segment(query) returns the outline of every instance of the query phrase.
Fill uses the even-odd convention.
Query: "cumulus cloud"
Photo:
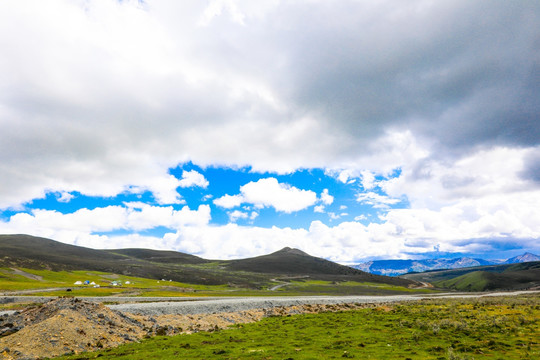
[[[246,219],[248,218],[248,214],[239,210],[235,210],[233,211],[228,213],[228,214],[230,221],[234,223],[235,222],[239,219]]]
[[[160,204],[178,204],[183,202],[180,195],[176,189],[181,186],[181,182],[175,177],[171,175],[167,175],[169,176],[157,177],[148,179],[146,185],[141,187],[142,189],[146,189],[150,190],[153,194],[156,200]]]
[[[353,219],[356,221],[368,220],[367,219],[367,217],[363,214],[357,216]]]
[[[57,196],[58,201],[66,203],[71,201],[75,196],[74,195],[64,191],[64,192],[59,193]]]
[[[437,210],[446,205],[459,201],[500,195],[502,201],[513,201],[507,195],[537,191],[536,186],[523,178],[523,169],[527,161],[528,156],[532,153],[529,149],[501,147],[496,147],[479,151],[454,161],[437,161],[433,159],[420,160],[413,166],[403,169],[401,176],[379,183],[380,187],[391,197],[398,198],[405,195],[413,208],[426,208]]]
[[[323,205],[318,205],[314,207],[314,212],[317,213],[324,213],[325,206]]]
[[[243,201],[243,197],[240,195],[229,195],[227,194],[215,200],[214,199],[213,203],[218,206],[229,209],[232,208],[237,207],[241,205]]]
[[[364,190],[371,190],[375,185],[375,177],[373,173],[369,171],[365,170],[361,172],[361,183]]]
[[[194,170],[190,170],[192,171],[183,171],[182,178],[179,182],[179,186],[182,187],[196,187],[207,188],[209,184],[208,180],[200,173]]]
[[[314,208],[314,212],[317,213],[323,213],[325,212],[325,208],[327,205],[331,205],[334,201],[334,196],[330,195],[328,189],[324,189],[321,193],[320,195],[319,202],[320,204],[315,206]],[[329,213],[329,215],[332,219],[332,213]]]
[[[210,206],[201,204],[197,210],[191,210],[186,206],[179,210],[175,210],[170,206],[154,206],[142,203],[127,203],[123,206],[115,206],[99,207],[91,210],[84,208],[71,213],[64,214],[53,210],[33,210],[29,213],[18,213],[10,217],[8,221],[0,222],[0,233],[28,233],[55,238],[59,234],[67,231],[90,235],[94,233],[121,230],[135,231],[152,229],[161,226],[168,228],[175,229],[185,226],[200,226],[207,225],[210,220]],[[60,236],[59,240],[66,241],[64,237]]]
[[[408,254],[419,254],[430,252],[437,245],[442,252],[488,252],[515,245],[515,239],[519,239],[520,245],[538,250],[537,240],[540,236],[540,214],[534,210],[540,200],[540,192],[507,196],[503,198],[494,195],[446,206],[437,211],[426,209],[392,209],[382,215],[379,223],[362,224],[357,220],[364,220],[362,216],[354,221],[329,226],[314,220],[307,229],[280,228],[275,226],[268,228],[231,224],[219,226],[210,224],[210,207],[202,204],[196,211],[184,206],[180,211],[168,206],[152,206],[141,203],[127,203],[123,206],[112,206],[90,210],[81,210],[68,214],[45,210],[35,210],[30,213],[18,213],[6,221],[0,221],[0,233],[26,233],[53,238],[67,243],[104,248],[131,247],[135,246],[179,250],[208,258],[229,259],[262,255],[287,246],[299,248],[311,254],[336,261],[351,262],[366,258],[402,258]],[[137,234],[115,235],[110,232],[121,229],[133,231],[153,228],[159,226],[167,227],[171,230],[162,237],[142,236]],[[254,214],[236,210],[230,213],[238,219],[252,218]]]
[[[320,198],[321,202],[325,205],[330,205],[333,203],[334,199],[335,198],[331,195],[329,193],[328,189],[324,189],[320,196]]]
[[[304,209],[315,204],[317,200],[316,194],[310,190],[303,190],[287,184],[279,183],[276,178],[265,178],[254,182],[250,182],[240,187],[241,194],[235,195],[225,195],[218,199],[214,200],[214,204],[226,208],[232,208],[238,206],[243,203],[248,203],[260,208],[267,207],[272,207],[277,211],[289,213]]]
[[[3,232],[30,232],[67,241],[116,245],[150,243],[216,256],[219,249],[228,257],[251,255],[283,245],[295,245],[313,254],[334,257],[396,255],[401,251],[421,251],[437,242],[442,250],[460,251],[475,247],[490,248],[485,239],[538,239],[537,218],[540,130],[537,121],[540,110],[540,73],[539,68],[540,2],[441,1],[326,2],[253,1],[85,1],[0,1],[0,79],[0,209],[17,209],[50,193],[60,194],[59,201],[70,201],[72,194],[113,197],[119,194],[151,192],[158,206],[117,206],[64,214],[44,209],[18,213],[0,224]],[[197,171],[184,172],[180,180],[169,174],[170,169],[189,161],[202,166],[251,167],[252,171],[290,173],[298,169],[322,168],[343,184],[361,184],[364,191],[356,196],[360,203],[385,208],[384,221],[367,225],[350,222],[331,227],[315,222],[306,230],[231,226],[209,227],[210,208],[178,210],[166,205],[184,203],[177,187],[209,187],[208,181]],[[245,203],[291,213],[314,206],[314,212],[322,212],[332,196],[317,193],[282,183],[271,177],[244,185],[238,193],[213,200],[216,206],[231,210]],[[142,236],[114,237],[94,234],[120,228],[135,230],[154,225],[171,227],[174,231],[158,239]],[[389,209],[406,198],[410,209]],[[401,175],[389,177],[398,168]]]
[[[306,167],[371,169],[371,165],[387,166],[392,160],[379,154],[381,146],[370,146],[391,131],[397,134],[409,131],[429,149],[438,143],[437,156],[458,156],[484,145],[538,146],[540,128],[531,123],[540,109],[536,42],[538,37],[540,6],[535,2],[520,3],[506,2],[491,3],[462,1],[427,3],[422,1],[365,3],[352,1],[336,4],[271,1],[257,6],[245,1],[201,3],[196,1],[126,2],[108,1],[82,3],[65,1],[21,3],[4,1],[0,6],[0,41],[5,52],[0,63],[0,129],[4,139],[0,145],[1,188],[2,207],[14,206],[45,195],[45,191],[79,191],[84,194],[108,196],[120,193],[130,186],[147,187],[154,177],[166,179],[168,169],[187,159],[199,164],[251,165],[256,171],[289,171]],[[178,202],[178,197],[168,190],[156,196],[162,204]]]

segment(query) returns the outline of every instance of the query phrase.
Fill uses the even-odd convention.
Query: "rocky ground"
[[[57,356],[68,353],[77,353],[117,346],[124,343],[138,341],[145,337],[156,335],[170,335],[220,329],[236,323],[254,322],[268,316],[281,316],[290,314],[311,313],[349,309],[370,306],[365,304],[355,304],[299,305],[284,307],[276,307],[235,312],[226,312],[210,314],[187,314],[183,315],[173,314],[153,316],[130,314],[112,310],[103,305],[72,298],[58,298],[41,305],[30,307],[22,311],[0,316],[0,359],[38,359]]]

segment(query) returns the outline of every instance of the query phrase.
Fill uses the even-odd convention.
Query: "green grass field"
[[[163,359],[329,359],[347,358],[368,359],[450,359],[540,359],[540,295],[519,297],[468,299],[444,299],[388,305],[345,312],[266,318],[257,323],[240,325],[210,333],[200,333],[170,337],[158,337],[108,350],[65,357],[61,359]]]
[[[187,284],[171,281],[165,281],[128,276],[95,271],[52,271],[20,268],[23,272],[40,278],[33,279],[23,275],[15,274],[12,269],[0,268],[0,288],[2,292],[35,290],[27,295],[42,296],[64,296],[68,295],[77,296],[107,296],[124,294],[138,296],[193,296],[195,292],[199,297],[209,292],[223,292],[229,289],[226,285],[199,285]],[[98,283],[99,289],[89,285],[74,285],[76,281],[86,281]],[[70,288],[71,292],[63,291],[47,291],[51,288]],[[120,281],[123,286],[112,286],[111,281]]]
[[[274,291],[268,290],[273,286],[281,283],[269,281],[260,289],[252,289],[229,285],[211,285],[189,284],[113,274],[95,271],[56,271],[20,268],[26,275],[15,274],[11,268],[0,268],[0,292],[11,292],[33,290],[26,295],[43,296],[110,296],[114,295],[171,297],[176,296],[289,296],[312,295],[334,295],[375,294],[379,295],[416,292],[432,292],[432,290],[422,289],[410,289],[396,285],[346,281],[342,282],[315,280],[292,281],[285,286]],[[85,281],[86,279],[101,286],[97,288],[90,285],[74,285],[76,281]],[[112,281],[121,281],[123,286],[111,286]],[[48,290],[57,288],[72,290]]]

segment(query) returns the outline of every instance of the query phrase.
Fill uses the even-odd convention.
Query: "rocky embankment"
[[[235,312],[225,312],[210,314],[171,314],[154,316],[130,314],[110,309],[103,305],[72,298],[59,298],[44,304],[28,308],[22,311],[0,316],[0,359],[37,359],[72,353],[78,353],[112,347],[129,342],[138,341],[142,338],[157,335],[170,335],[203,331],[215,331],[236,323],[254,322],[268,316],[281,316],[294,314],[344,310],[370,306],[366,304],[336,304],[318,305],[308,304],[257,309]]]

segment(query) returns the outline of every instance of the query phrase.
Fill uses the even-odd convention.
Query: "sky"
[[[350,264],[375,259],[411,259],[470,256],[502,260],[528,251],[540,254],[540,1],[317,0],[213,0],[203,1],[145,0],[7,0],[0,3],[0,233],[23,233],[92,248],[134,248],[171,249],[211,259],[237,259],[267,254],[288,246],[340,263]]]

